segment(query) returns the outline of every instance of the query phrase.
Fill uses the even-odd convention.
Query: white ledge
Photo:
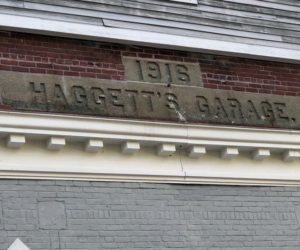
[[[26,140],[24,135],[16,135],[12,134],[14,135],[9,135],[7,141],[7,147],[14,148],[20,148],[25,144]]]
[[[286,161],[292,161],[300,158],[300,152],[296,150],[286,150],[283,154],[283,160]]]
[[[254,160],[262,160],[268,158],[266,157],[270,157],[270,150],[268,149],[263,149],[259,148],[255,150],[254,150],[252,154]]]
[[[29,140],[18,150],[14,150],[0,143],[0,178],[78,179],[83,180],[135,181],[181,183],[229,184],[240,185],[300,185],[300,131],[292,130],[263,129],[239,127],[181,124],[87,117],[0,111],[0,140],[4,140],[13,135],[20,135]],[[48,141],[48,148],[60,151],[56,152],[45,147],[45,141]],[[95,152],[92,156],[89,152]]]
[[[127,141],[123,143],[121,148],[122,152],[122,153],[127,154],[132,154],[139,151],[140,149],[140,143],[136,142]]]
[[[89,152],[93,152],[93,153],[97,152],[104,147],[103,141],[102,140],[88,139],[85,144],[85,151]]]
[[[192,158],[197,158],[205,155],[206,153],[206,148],[202,146],[192,146],[188,148],[188,156]]]
[[[225,41],[185,36],[181,36],[169,34],[142,31],[129,29],[115,28],[82,23],[77,23],[58,20],[53,20],[41,18],[6,14],[0,14],[0,27],[3,29],[33,33],[83,39],[87,39],[132,44],[173,49],[212,53],[223,54],[244,57],[270,60],[299,63],[300,61],[300,50],[296,50],[284,48],[267,46]]]
[[[168,144],[164,143],[160,145],[159,145],[157,149],[157,152],[159,156],[172,156],[176,151],[176,146],[173,144]]]
[[[221,157],[225,159],[230,159],[235,157],[239,155],[239,151],[238,148],[228,147],[224,148],[221,152]]]
[[[65,138],[59,137],[50,137],[47,142],[47,148],[50,150],[59,150],[63,148],[66,144]]]
[[[300,131],[296,130],[282,129],[265,129],[246,127],[238,127],[206,125],[200,125],[157,122],[89,117],[64,115],[12,112],[0,111],[0,133],[6,136],[13,134],[20,134],[26,136],[33,136],[36,138],[45,138],[54,137],[58,139],[59,144],[64,145],[62,139],[75,140],[97,139],[108,142],[139,142],[144,144],[159,145],[165,143],[179,145],[184,148],[196,145],[214,149],[229,147],[252,150],[258,148],[267,148],[271,150],[281,151],[290,150],[300,150]]]

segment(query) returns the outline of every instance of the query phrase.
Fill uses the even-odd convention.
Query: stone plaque
[[[122,82],[85,78],[11,72],[1,71],[0,77],[1,106],[6,109],[63,113],[86,115],[92,115],[100,117],[111,117],[167,121],[186,123],[203,123],[271,127],[300,129],[300,97],[279,96],[264,94],[243,93],[234,91],[216,90],[190,86],[172,85],[135,82]]]
[[[202,77],[199,64],[197,63],[189,63],[173,61],[150,59],[127,57],[122,57],[125,68],[126,75],[128,80],[133,81],[155,83],[164,83],[168,85],[200,86],[203,86],[202,81]]]

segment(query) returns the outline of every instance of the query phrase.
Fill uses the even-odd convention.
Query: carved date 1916
[[[193,63],[186,63],[173,61],[161,60],[147,59],[139,58],[123,57],[123,61],[125,66],[126,73],[128,80],[135,81],[154,83],[164,83],[168,85],[172,85],[173,84],[177,85],[194,86],[202,86],[201,73],[199,64]]]

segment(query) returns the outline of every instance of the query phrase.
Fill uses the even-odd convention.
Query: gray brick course
[[[132,249],[211,249],[215,250],[220,249],[273,249],[300,249],[300,188],[290,187],[248,187],[226,186],[184,185],[137,183],[69,181],[0,180],[0,249],[6,250],[15,239],[19,238],[32,250],[60,249],[67,250]]]

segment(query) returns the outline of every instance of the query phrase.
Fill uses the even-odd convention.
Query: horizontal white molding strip
[[[71,141],[85,140],[90,138],[103,140],[107,142],[120,142],[135,141],[145,145],[176,144],[177,146],[188,147],[192,145],[197,145],[206,146],[210,148],[227,147],[237,147],[241,149],[262,148],[266,148],[276,150],[282,150],[289,149],[300,150],[300,131],[295,130],[263,129],[258,128],[199,125],[157,122],[117,119],[99,118],[78,116],[14,112],[0,111],[0,134],[22,134],[28,136],[34,136],[35,138],[64,137]]]
[[[300,131],[290,130],[262,129],[239,127],[182,124],[87,117],[78,116],[0,111],[0,140],[4,140],[0,145],[0,178],[72,179],[99,181],[122,181],[199,184],[258,185],[300,185],[300,152]]]
[[[191,51],[213,53],[244,57],[278,61],[300,63],[300,50],[296,50],[283,48],[249,44],[216,40],[176,35],[127,29],[114,28],[89,24],[79,23],[38,18],[37,17],[19,16],[8,14],[0,14],[0,28],[10,30],[28,32],[39,34],[53,35],[73,38],[115,42],[122,43],[142,45],[148,46]]]
[[[300,186],[300,173],[299,162],[285,162],[276,158],[272,158],[260,162],[247,158],[237,157],[233,159],[223,159],[212,154],[199,159],[185,157],[181,157],[179,154],[167,157],[158,156],[149,149],[141,151],[134,155],[122,154],[115,146],[107,146],[104,151],[96,154],[81,151],[77,144],[71,145],[59,151],[47,150],[42,147],[44,143],[37,142],[26,145],[20,150],[13,149],[0,146],[0,178],[27,179],[54,179],[77,180],[104,181],[145,182],[170,183],[197,184],[251,185]]]

